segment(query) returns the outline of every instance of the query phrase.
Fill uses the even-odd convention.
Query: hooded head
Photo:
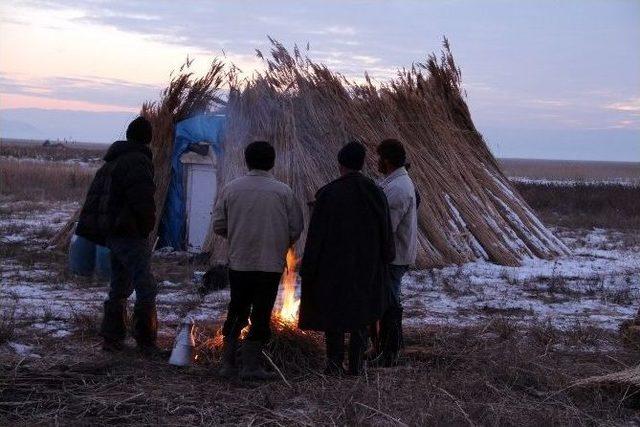
[[[339,151],[338,156],[338,161],[340,165],[347,169],[357,171],[361,170],[364,164],[366,151],[364,146],[360,143],[356,141],[352,141],[347,144]]]
[[[148,120],[141,116],[139,116],[130,123],[127,129],[126,133],[126,137],[127,141],[135,142],[147,145],[151,142],[153,132],[151,123]]]

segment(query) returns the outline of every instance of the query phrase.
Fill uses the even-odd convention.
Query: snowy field
[[[639,304],[640,262],[640,239],[637,233],[599,229],[583,230],[555,229],[555,233],[572,249],[572,255],[553,260],[530,260],[520,267],[508,267],[482,262],[431,270],[413,271],[404,278],[403,291],[406,325],[416,327],[428,325],[472,325],[492,319],[508,320],[522,325],[546,323],[561,329],[590,326],[614,331],[621,322],[633,316]],[[3,346],[4,350],[27,354],[31,348],[36,355],[39,339],[62,339],[86,332],[89,323],[98,323],[108,284],[102,281],[75,277],[66,272],[66,256],[47,248],[48,237],[62,225],[77,207],[77,203],[48,202],[36,203],[4,199],[0,205],[0,244],[4,246],[5,257],[1,261],[0,303],[6,316],[8,311],[22,327],[13,339]],[[203,297],[197,292],[199,272],[203,266],[193,264],[186,253],[156,253],[153,263],[160,290],[158,300],[161,325],[160,335],[170,341],[182,319],[187,315],[195,319],[197,325],[218,325],[222,320],[229,295],[227,290],[213,292]]]
[[[560,164],[518,160],[507,164],[516,188],[572,253],[556,260],[530,260],[515,269],[483,262],[408,273],[404,280],[405,344],[398,367],[386,369],[367,366],[364,376],[335,378],[324,376],[324,343],[321,335],[305,333],[276,323],[273,337],[266,350],[286,380],[257,385],[222,379],[216,374],[220,358],[217,331],[223,319],[229,296],[228,290],[214,291],[203,297],[198,291],[205,264],[185,253],[156,252],[152,264],[159,286],[160,347],[170,349],[183,318],[192,318],[196,325],[196,362],[189,368],[171,367],[166,360],[148,361],[132,351],[116,355],[103,352],[98,333],[108,286],[103,279],[77,277],[67,272],[67,254],[46,247],[52,236],[77,209],[91,179],[99,152],[88,150],[0,146],[0,425],[76,424],[195,425],[199,424],[284,425],[635,425],[639,424],[640,393],[626,387],[575,386],[584,381],[637,365],[640,345],[620,338],[618,324],[633,317],[640,304],[640,187],[640,165]]]

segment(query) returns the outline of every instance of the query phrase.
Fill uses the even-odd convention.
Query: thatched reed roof
[[[375,146],[384,138],[395,137],[404,142],[411,165],[410,173],[423,200],[419,210],[419,244],[418,267],[428,267],[484,259],[513,267],[528,258],[551,258],[569,251],[536,217],[534,213],[505,177],[473,123],[461,87],[461,76],[446,40],[440,58],[430,54],[424,62],[399,71],[394,79],[381,84],[374,84],[365,73],[365,83],[357,84],[302,55],[296,47],[292,53],[273,40],[269,57],[257,53],[266,62],[266,70],[241,80],[232,64],[226,68],[219,60],[214,60],[210,73],[197,80],[186,69],[172,79],[159,102],[145,105],[141,113],[154,122],[155,134],[152,143],[158,190],[156,196],[158,211],[162,212],[169,183],[174,124],[192,114],[208,110],[223,109],[227,118],[218,176],[219,186],[244,173],[243,148],[256,138],[270,140],[276,148],[277,156],[274,175],[292,187],[301,204],[306,205],[320,187],[339,176],[336,157],[341,145],[356,138],[369,147],[364,173],[378,178],[375,166]],[[226,258],[224,240],[210,234],[207,245],[214,263]],[[228,99],[222,102],[218,95],[222,89],[229,89]],[[297,245],[297,253],[302,254],[305,235]],[[309,219],[309,212],[305,212],[305,224]]]

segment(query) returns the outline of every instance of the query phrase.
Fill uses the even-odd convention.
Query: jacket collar
[[[381,183],[382,187],[387,185],[397,178],[401,176],[408,175],[408,173],[405,167],[404,166],[397,169],[389,175],[382,180]]]
[[[335,181],[337,181],[351,178],[361,176],[363,176],[361,172],[359,171],[351,171],[343,175],[342,175],[335,179]]]
[[[114,160],[120,156],[127,153],[134,152],[139,152],[143,154],[150,159],[152,159],[152,153],[150,149],[147,145],[140,143],[132,141],[115,141],[109,148],[105,156],[104,155],[104,160],[108,162]]]
[[[248,171],[246,175],[249,176],[257,176],[270,178],[274,178],[272,174],[268,171],[266,171],[258,169],[253,169]]]

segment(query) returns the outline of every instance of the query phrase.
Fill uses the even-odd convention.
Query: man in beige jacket
[[[389,279],[390,303],[380,323],[380,333],[377,350],[382,353],[378,361],[384,366],[392,366],[397,363],[398,353],[402,345],[402,307],[400,299],[401,281],[408,268],[415,263],[417,252],[417,209],[419,202],[413,182],[408,174],[406,164],[406,154],[402,143],[395,139],[388,139],[381,142],[377,148],[378,158],[378,169],[385,177],[380,184],[387,198],[389,206],[396,255],[389,268]]]
[[[244,176],[234,180],[224,187],[214,212],[214,231],[228,240],[229,277],[231,298],[228,308],[227,318],[223,327],[224,345],[220,375],[230,377],[236,374],[235,357],[240,331],[250,322],[250,329],[242,346],[242,370],[239,375],[243,379],[270,379],[274,376],[262,369],[262,347],[270,337],[270,320],[281,277],[286,264],[286,253],[299,237],[303,229],[303,216],[301,208],[290,187],[274,178],[269,172],[273,167],[275,160],[275,149],[266,141],[255,141],[245,148],[245,159],[249,172]]]

